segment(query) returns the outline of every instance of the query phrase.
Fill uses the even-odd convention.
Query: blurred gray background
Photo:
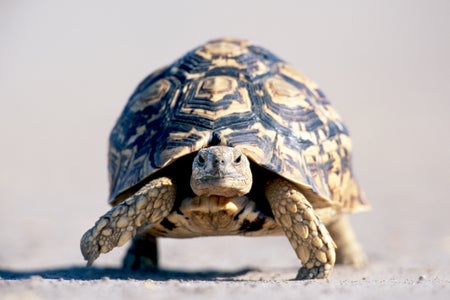
[[[246,38],[273,51],[320,85],[350,128],[354,145],[354,168],[373,208],[371,212],[352,216],[351,220],[371,261],[410,267],[450,267],[450,198],[450,1],[418,1],[241,1],[4,1],[0,3],[0,268],[20,270],[69,266],[84,264],[79,249],[79,237],[109,208],[106,201],[108,189],[106,159],[108,134],[135,86],[150,72],[173,61],[189,50],[210,39],[227,36]],[[204,268],[231,269],[247,266],[285,268],[299,264],[286,238],[238,238],[233,237],[186,240],[162,240],[162,265],[169,268],[200,269]],[[124,248],[99,258],[97,265],[119,265]]]

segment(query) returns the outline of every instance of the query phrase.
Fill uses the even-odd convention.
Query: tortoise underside
[[[271,211],[267,209],[268,203],[263,199],[254,199],[250,196],[246,196],[229,198],[214,196],[208,197],[189,197],[184,199],[176,205],[172,212],[159,223],[150,225],[140,230],[154,236],[159,237],[186,238],[208,236],[237,235],[252,236],[283,235],[284,233],[281,227],[277,224]],[[315,211],[325,225],[336,218],[339,214],[332,207],[315,209]]]

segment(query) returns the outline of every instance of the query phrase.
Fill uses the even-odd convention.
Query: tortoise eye
[[[239,155],[235,160],[234,162],[237,164],[241,163],[242,159],[242,155]]]
[[[199,164],[200,165],[204,165],[205,164],[205,160],[203,156],[201,155],[199,155],[197,160]]]

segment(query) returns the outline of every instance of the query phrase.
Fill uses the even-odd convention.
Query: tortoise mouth
[[[219,183],[224,182],[222,183],[233,181],[244,181],[245,179],[243,176],[235,174],[229,174],[225,175],[221,175],[217,176],[211,175],[206,175],[196,179],[198,182],[207,183],[212,183],[216,182]]]
[[[252,183],[251,180],[246,179],[244,176],[238,176],[235,174],[231,175],[223,176],[213,176],[209,175],[198,178],[192,178],[191,182],[191,186],[195,194],[199,196],[206,196],[215,195],[228,197],[241,196],[246,194],[250,191]]]

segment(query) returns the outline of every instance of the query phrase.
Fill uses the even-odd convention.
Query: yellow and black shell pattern
[[[351,144],[346,127],[316,84],[297,72],[288,64],[267,50],[243,40],[233,39],[219,39],[207,43],[193,50],[169,66],[156,71],[143,80],[135,90],[112,131],[110,138],[109,165],[110,183],[110,202],[114,203],[120,195],[181,157],[212,145],[225,145],[239,148],[253,162],[299,185],[316,206],[335,205],[345,211],[363,210],[366,206],[364,198],[352,173],[351,164]]]

